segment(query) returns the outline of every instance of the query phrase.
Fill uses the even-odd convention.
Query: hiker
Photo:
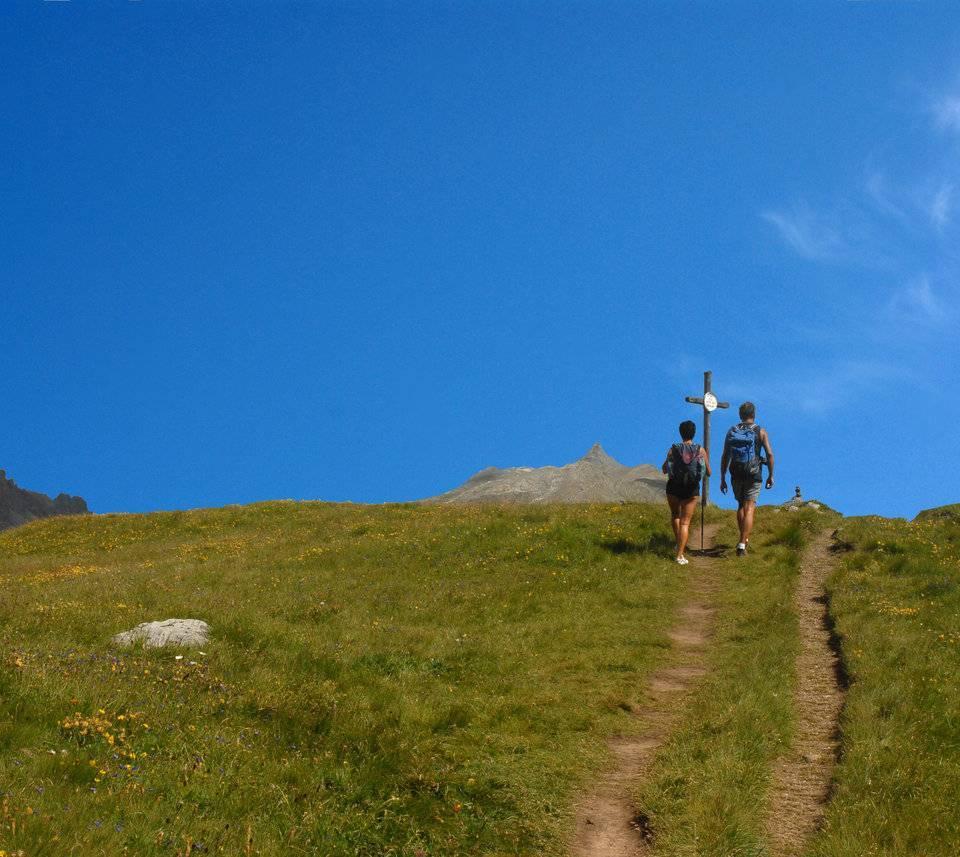
[[[727,494],[726,472],[729,467],[733,492],[738,504],[737,519],[740,535],[736,551],[738,556],[746,555],[754,520],[755,507],[763,483],[762,468],[764,463],[768,466],[767,490],[774,486],[774,456],[767,431],[755,423],[755,405],[749,401],[743,403],[739,409],[740,422],[727,431],[721,462],[721,476],[720,489],[722,493]],[[760,451],[766,454],[764,459]]]
[[[701,479],[704,473],[709,477],[711,473],[707,452],[698,444],[692,443],[697,429],[693,421],[687,420],[679,424],[679,431],[682,442],[671,445],[662,467],[663,473],[667,474],[666,496],[671,512],[671,522],[677,545],[676,562],[681,565],[689,564],[684,555],[689,535],[689,527],[701,492]]]

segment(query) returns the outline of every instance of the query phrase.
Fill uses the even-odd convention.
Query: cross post
[[[712,371],[704,371],[704,391],[702,397],[685,396],[685,402],[701,405],[703,409],[703,446],[709,458],[710,452],[710,416],[713,410],[718,408],[723,409],[729,408],[729,402],[719,402],[712,390]],[[708,503],[709,493],[709,478],[704,474],[702,489],[702,496],[701,504],[704,509]]]

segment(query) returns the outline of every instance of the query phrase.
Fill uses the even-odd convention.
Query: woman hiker
[[[689,535],[689,527],[700,496],[702,474],[711,475],[707,451],[693,441],[697,428],[693,421],[687,420],[678,425],[682,442],[671,445],[662,467],[663,473],[667,474],[666,496],[671,512],[671,522],[677,545],[676,562],[681,565],[689,564],[684,555]]]

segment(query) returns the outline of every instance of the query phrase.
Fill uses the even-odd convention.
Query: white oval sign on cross
[[[716,410],[718,403],[716,396],[711,392],[704,393],[703,402],[703,406],[706,411],[709,412]]]

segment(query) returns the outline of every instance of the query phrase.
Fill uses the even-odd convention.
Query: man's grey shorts
[[[734,496],[739,503],[758,500],[762,485],[762,481],[744,480],[740,480],[732,478],[731,483]]]

